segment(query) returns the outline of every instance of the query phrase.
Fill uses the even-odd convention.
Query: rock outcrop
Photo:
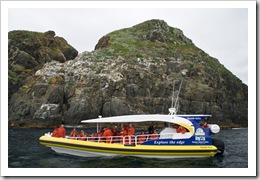
[[[8,82],[9,98],[19,89],[24,82],[23,81],[28,77],[34,75],[37,70],[42,68],[45,63],[54,60],[61,62],[73,59],[78,55],[78,51],[70,45],[67,42],[64,38],[56,36],[54,31],[48,31],[44,33],[35,32],[27,31],[12,31],[8,33]]]
[[[243,83],[215,59],[194,45],[192,41],[184,35],[181,30],[169,26],[163,20],[150,20],[132,27],[112,32],[102,37],[97,44],[94,52],[83,52],[73,59],[72,53],[63,53],[65,60],[59,56],[50,56],[47,52],[44,57],[50,57],[38,68],[34,68],[34,75],[28,76],[19,85],[17,91],[13,92],[9,91],[10,98],[9,105],[9,126],[41,127],[52,126],[63,120],[66,124],[75,125],[79,124],[81,120],[98,117],[98,115],[109,116],[128,114],[159,113],[168,114],[168,109],[171,105],[171,100],[174,80],[183,80],[183,85],[180,93],[179,114],[212,114],[215,123],[228,126],[247,126],[247,86]],[[33,55],[23,67],[35,66],[40,61]],[[31,48],[26,54],[35,53]],[[20,75],[25,71],[15,72]],[[48,36],[54,36],[50,31]],[[181,81],[177,81],[177,87]],[[179,89],[175,88],[175,94]]]

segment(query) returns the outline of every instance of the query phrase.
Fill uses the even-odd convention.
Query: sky
[[[99,8],[89,8],[85,7],[77,8],[41,8],[10,8],[8,11],[8,31],[17,30],[26,30],[44,32],[51,30],[55,31],[56,35],[64,38],[80,53],[86,51],[92,51],[100,38],[105,35],[115,30],[131,27],[135,25],[151,19],[160,19],[165,21],[169,26],[181,29],[186,37],[192,40],[195,45],[211,56],[217,59],[229,70],[246,84],[248,84],[248,9],[244,8],[176,8],[172,7],[160,8]]]

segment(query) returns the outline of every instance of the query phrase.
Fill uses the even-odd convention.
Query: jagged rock
[[[60,61],[46,61],[41,68],[35,70],[33,76],[25,79],[17,92],[12,92],[9,104],[9,124],[15,126],[31,126],[35,127],[52,126],[62,120],[67,124],[75,125],[79,124],[80,120],[99,117],[129,114],[159,113],[168,114],[168,109],[171,105],[173,86],[173,81],[177,80],[175,86],[180,85],[180,79],[183,79],[183,85],[180,93],[179,114],[213,114],[214,123],[231,126],[236,125],[247,126],[247,86],[243,83],[215,59],[211,57],[203,51],[195,46],[189,38],[185,37],[181,30],[168,26],[166,22],[159,20],[151,20],[131,27],[109,33],[100,39],[93,52],[85,52],[78,55],[74,60]],[[56,39],[55,33],[49,32],[44,34]],[[45,108],[51,104],[55,104],[55,108]],[[20,76],[23,71],[15,71]],[[48,41],[50,46],[55,43]],[[176,88],[174,94],[179,93]]]
[[[54,60],[62,62],[73,59],[77,56],[78,52],[72,46],[68,44],[66,40],[60,37],[55,37],[55,31],[48,31],[44,33],[27,31],[12,31],[8,33],[9,42],[8,40],[8,69],[9,95],[9,100],[13,94],[13,93],[17,92],[23,83],[26,78],[32,76],[37,70],[41,69],[46,62],[50,62]]]

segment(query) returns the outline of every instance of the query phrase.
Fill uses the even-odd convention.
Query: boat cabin
[[[126,145],[149,144],[149,141],[168,139],[174,140],[187,139],[191,138],[194,134],[196,129],[201,128],[199,123],[202,119],[206,117],[210,117],[212,115],[151,115],[128,115],[124,116],[109,117],[103,118],[100,116],[96,119],[86,120],[80,121],[83,123],[96,123],[97,127],[97,132],[92,134],[91,136],[85,138],[84,140],[88,141],[108,143],[121,143]],[[118,124],[123,128],[120,128],[121,134],[119,132],[115,135],[108,136],[104,134],[100,133],[101,129],[100,130],[101,124]],[[135,124],[135,134],[122,134],[122,129],[129,127],[123,125],[128,125],[131,124]],[[147,124],[151,124],[160,125],[162,130],[159,133],[157,128],[151,127],[147,128]],[[143,125],[146,124],[146,126],[141,126],[144,128],[140,128],[139,125]]]

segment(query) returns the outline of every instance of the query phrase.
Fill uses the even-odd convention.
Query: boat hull
[[[153,158],[168,158],[199,157],[205,157],[214,156],[217,152],[217,148],[212,145],[127,145],[112,143],[108,143],[85,141],[68,139],[64,138],[58,138],[46,136],[42,136],[40,139],[40,143],[50,148],[58,153],[61,153],[73,155],[85,157],[95,157],[104,156],[108,157],[119,156],[131,156]]]

